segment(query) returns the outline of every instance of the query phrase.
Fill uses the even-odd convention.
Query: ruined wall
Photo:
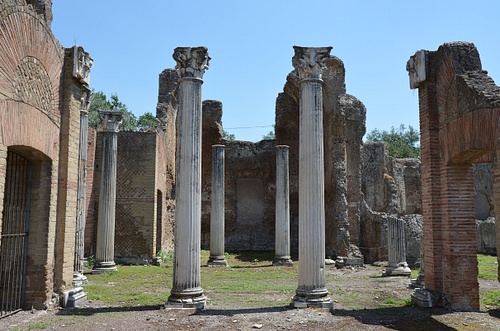
[[[426,288],[432,295],[434,305],[447,306],[456,310],[479,310],[479,295],[477,279],[477,240],[476,236],[474,183],[472,163],[492,162],[492,153],[499,149],[496,143],[498,136],[498,119],[500,115],[500,89],[482,69],[478,51],[473,44],[461,42],[443,44],[437,51],[420,51],[410,58],[407,67],[410,74],[410,87],[419,89],[419,97],[422,175],[422,203],[423,215],[425,279]],[[495,186],[499,178],[495,173]],[[500,205],[498,196],[495,205]]]
[[[117,146],[117,173],[115,243],[115,261],[123,260],[128,262],[146,260],[150,260],[156,253],[156,227],[157,217],[156,153],[157,155],[156,132],[119,132]]]
[[[157,184],[163,193],[161,215],[160,225],[157,231],[157,250],[161,250],[167,252],[173,251],[174,243],[175,204],[174,189],[175,191],[176,141],[176,123],[177,105],[176,94],[179,77],[175,69],[165,69],[159,76],[159,86],[158,101],[156,111],[156,116],[160,123],[158,127],[158,144],[157,165],[158,171]]]
[[[6,178],[7,152],[15,152],[32,163],[30,221],[29,226],[25,297],[24,307],[44,308],[52,304],[52,292],[60,292],[71,285],[72,279],[75,239],[76,197],[78,165],[79,120],[83,88],[87,82],[73,75],[73,49],[63,49],[50,30],[51,17],[51,1],[35,1],[8,0],[0,2],[0,123],[2,135],[0,139],[0,208],[4,208],[4,194],[9,184]],[[0,225],[4,232],[3,221],[7,219],[3,213]],[[1,239],[0,248],[7,245]]]
[[[226,209],[225,218],[226,250],[274,250],[275,206],[275,180],[276,176],[275,153],[275,142],[271,140],[265,140],[257,143],[238,141],[226,141],[226,164],[225,183],[226,187],[225,198]]]

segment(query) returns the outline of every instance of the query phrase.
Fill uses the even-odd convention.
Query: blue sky
[[[276,96],[282,91],[287,74],[292,70],[293,45],[306,46],[333,46],[331,54],[340,58],[345,64],[347,93],[354,95],[363,102],[367,109],[367,133],[375,128],[385,130],[404,124],[418,129],[418,92],[409,89],[408,76],[405,67],[410,56],[420,49],[435,50],[443,43],[453,41],[472,41],[479,50],[483,67],[499,85],[500,78],[500,1],[476,0],[366,1],[304,0],[300,1],[252,0],[186,1],[74,0],[53,0],[53,32],[65,48],[80,44],[95,59],[91,75],[91,87],[108,95],[115,93],[137,117],[146,112],[155,113],[158,89],[158,76],[163,69],[176,66],[171,54],[176,46],[207,46],[212,59],[209,70],[204,74],[203,99],[221,100],[223,104],[223,127],[240,140],[256,141],[273,128]]]

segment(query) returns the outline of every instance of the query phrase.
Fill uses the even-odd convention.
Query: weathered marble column
[[[388,266],[382,276],[408,276],[412,273],[406,261],[406,251],[405,228],[403,220],[393,216],[388,218]]]
[[[73,284],[75,286],[80,286],[88,283],[88,279],[83,273],[84,247],[84,235],[86,215],[86,169],[88,140],[88,109],[92,92],[87,86],[84,92],[84,96],[82,99],[82,103],[80,111],[80,128],[79,151],[79,161],[77,191],[77,209],[76,222],[75,245],[75,256],[74,263]]]
[[[273,266],[294,266],[290,256],[290,216],[289,193],[289,147],[285,145],[278,145],[276,148],[276,200],[275,223],[275,256],[273,262]]]
[[[104,111],[100,111],[101,125],[103,131],[101,178],[99,197],[99,204],[95,264],[93,269],[93,273],[99,273],[113,271],[117,270],[114,260],[115,217],[116,189],[117,151],[117,133],[122,120],[122,112]]]
[[[325,217],[324,194],[324,163],[323,130],[322,71],[325,61],[329,56],[331,47],[311,48],[294,46],[295,54],[292,63],[300,80],[299,109],[299,261],[298,289],[293,299],[293,305],[298,308],[316,307],[333,309],[333,304],[325,285]]]
[[[174,273],[171,294],[166,303],[166,307],[193,307],[199,309],[204,309],[206,301],[200,281],[201,217],[201,117],[202,104],[201,89],[203,73],[207,70],[210,58],[206,47],[179,47],[174,50],[173,58],[177,63],[176,67],[180,76],[178,92],[177,137],[176,183],[175,197],[176,201],[175,220]]]
[[[225,147],[224,145],[212,145],[212,180],[211,203],[210,239],[210,256],[207,265],[210,267],[223,267],[228,266],[224,253],[224,247],[225,233],[224,229],[225,215],[224,201],[225,183],[224,169]]]

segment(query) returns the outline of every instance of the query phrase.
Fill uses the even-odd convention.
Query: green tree
[[[276,139],[275,136],[275,125],[273,125],[273,130],[270,131],[266,134],[262,136],[262,140],[272,140]]]
[[[109,101],[103,92],[99,91],[93,93],[89,109],[89,127],[96,129],[98,129],[100,124],[99,110],[104,110],[119,111],[123,112],[123,118],[122,123],[120,126],[120,130],[126,131],[129,130],[137,130],[138,122],[136,116],[128,110],[126,105],[121,102],[116,94],[112,94]]]
[[[157,118],[151,113],[150,112],[146,112],[146,113],[140,116],[137,121],[137,126],[138,130],[140,130],[144,131],[150,129],[154,129],[157,123]]]
[[[223,129],[223,133],[222,138],[226,140],[230,140],[231,141],[236,139],[234,134],[231,134],[227,132],[227,131]]]
[[[391,131],[382,131],[375,129],[366,135],[366,141],[376,141],[387,143],[389,155],[398,158],[420,158],[419,136],[419,132],[415,130],[411,125],[407,127],[403,124],[401,124],[398,129],[391,127]]]

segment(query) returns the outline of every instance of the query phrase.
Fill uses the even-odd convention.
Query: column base
[[[424,288],[415,288],[415,289],[411,296],[417,306],[427,308],[432,308],[433,306],[433,302],[431,292],[428,291]]]
[[[76,287],[88,284],[88,280],[86,276],[79,272],[75,272],[74,271],[72,284]]]
[[[389,265],[385,270],[382,275],[383,277],[388,276],[410,276],[411,274],[411,270],[408,266],[406,262],[402,262],[397,265]]]
[[[296,294],[292,299],[291,305],[296,308],[315,308],[333,310],[334,306],[329,296],[328,290],[324,289],[318,289],[310,291],[302,290],[297,288]]]
[[[223,258],[216,256],[218,257],[213,257],[211,256],[208,261],[207,264],[208,267],[225,267],[229,266],[228,262],[222,257]]]
[[[82,306],[87,300],[87,294],[84,292],[82,287],[77,287],[63,292],[61,298],[61,305],[66,308],[67,307],[73,308]]]
[[[110,261],[112,262],[96,262],[96,263],[92,271],[92,274],[99,274],[107,272],[113,272],[118,270],[114,261]]]
[[[293,262],[289,256],[283,256],[285,257],[279,256],[281,257],[275,257],[272,263],[274,267],[275,266],[280,266],[291,267],[293,266]]]
[[[204,310],[206,306],[207,297],[203,293],[203,289],[199,288],[189,290],[176,292],[172,291],[170,296],[165,304],[165,308],[175,309],[192,308],[199,310]]]

